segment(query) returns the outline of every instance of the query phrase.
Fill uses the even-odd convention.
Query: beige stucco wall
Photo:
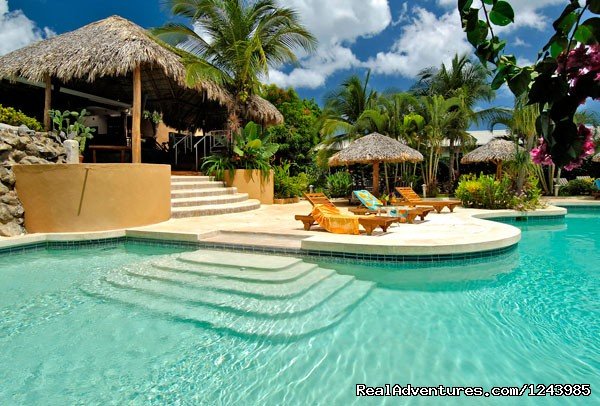
[[[264,204],[273,204],[274,194],[274,175],[272,170],[267,178],[263,177],[261,171],[257,170],[243,170],[235,170],[233,179],[230,178],[229,171],[225,171],[225,181],[228,186],[236,187],[239,193],[248,193],[250,199],[257,199]]]
[[[170,165],[130,164],[57,164],[55,165],[17,165],[13,167],[16,177],[16,190],[25,210],[25,227],[28,232],[74,232],[106,230],[145,225],[166,221],[170,218]]]

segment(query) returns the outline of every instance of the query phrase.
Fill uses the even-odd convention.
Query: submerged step
[[[125,289],[109,284],[105,281],[99,281],[91,285],[82,288],[85,293],[98,297],[146,309],[153,312],[187,321],[191,321],[213,328],[247,336],[275,339],[295,339],[312,335],[327,329],[341,320],[362,300],[368,295],[373,286],[372,282],[352,281],[350,285],[346,287],[329,299],[326,304],[319,306],[317,310],[284,319],[255,318],[250,315],[242,315],[195,303],[175,300],[138,290],[133,293],[131,289]]]
[[[198,288],[209,289],[261,298],[266,300],[271,299],[278,299],[295,297],[303,294],[319,283],[335,273],[334,270],[318,268],[294,280],[288,282],[275,284],[271,283],[263,283],[252,281],[247,281],[228,279],[211,276],[206,276],[197,274],[176,272],[164,269],[160,269],[147,266],[136,268],[128,268],[127,272],[135,276],[160,280],[164,282],[179,284]]]
[[[230,255],[226,252],[215,250],[197,250],[197,251],[181,253],[177,260],[197,264],[207,264],[230,267],[253,269],[264,271],[274,271],[286,269],[303,262],[302,260],[294,257],[277,256],[273,256],[261,254],[243,253],[235,253],[235,255]]]
[[[260,283],[284,283],[293,281],[305,275],[309,272],[314,270],[318,267],[313,264],[301,263],[293,267],[278,271],[258,271],[251,268],[229,267],[218,266],[210,264],[193,263],[178,261],[162,261],[151,264],[155,268],[172,272],[189,273],[205,276],[210,276],[236,280]]]
[[[178,301],[185,301],[246,315],[252,315],[256,317],[277,318],[283,318],[295,316],[311,311],[322,304],[326,304],[329,299],[347,286],[355,279],[351,276],[333,275],[311,289],[303,295],[293,298],[270,300],[264,300],[259,298],[214,291],[187,286],[170,284],[157,280],[137,277],[130,274],[122,274],[109,275],[106,279],[111,285],[125,289],[130,289],[169,298]]]

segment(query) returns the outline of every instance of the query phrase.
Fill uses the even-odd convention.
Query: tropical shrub
[[[261,131],[260,126],[253,122],[249,122],[247,125],[232,137],[232,146],[231,150],[221,154],[216,154],[205,158],[202,167],[203,172],[214,175],[217,180],[222,180],[226,170],[232,173],[236,169],[245,169],[260,170],[265,178],[269,173],[272,168],[271,162],[274,155],[278,148],[277,144],[271,142],[268,134]]]
[[[504,209],[527,210],[535,209],[541,205],[540,200],[541,192],[534,177],[529,178],[523,187],[521,193],[517,194],[514,193],[514,187],[510,178],[504,177],[500,180],[496,180],[494,176],[481,174],[479,177],[472,175],[466,175],[462,176],[455,192],[456,197],[461,200],[463,206],[466,207],[486,209]]]
[[[30,129],[36,131],[42,131],[42,125],[34,118],[28,116],[23,113],[19,110],[17,110],[11,107],[3,107],[0,103],[0,123],[7,124],[13,126],[18,126],[25,125]]]
[[[340,171],[335,173],[328,176],[327,179],[326,193],[331,197],[348,197],[352,192],[352,188],[353,184],[351,175],[345,171]]]
[[[49,113],[52,120],[53,132],[61,138],[64,139],[76,140],[79,144],[80,153],[82,154],[85,149],[87,140],[93,138],[92,133],[96,131],[95,129],[89,127],[84,124],[84,118],[89,114],[85,108],[79,112],[71,111],[67,110],[63,112],[59,110],[50,110]]]
[[[309,181],[306,173],[300,173],[295,176],[290,176],[290,163],[284,163],[283,165],[274,167],[274,192],[276,198],[291,198],[301,196],[308,188]]]
[[[560,189],[560,194],[565,196],[569,196],[588,195],[592,192],[596,190],[594,183],[592,179],[575,179],[569,181],[567,185]]]

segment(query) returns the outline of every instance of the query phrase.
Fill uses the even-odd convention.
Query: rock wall
[[[15,177],[11,167],[16,164],[49,164],[65,162],[65,152],[62,144],[46,133],[37,133],[24,126],[16,127],[0,124],[0,236],[13,236],[22,234],[26,232],[23,226],[24,220],[24,210],[15,190]]]

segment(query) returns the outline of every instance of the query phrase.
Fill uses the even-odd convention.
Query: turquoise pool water
[[[0,405],[27,404],[267,404],[482,404],[482,399],[381,398],[355,399],[355,384],[397,384],[489,387],[530,383],[587,383],[592,385],[592,398],[488,398],[484,404],[598,404],[600,389],[600,211],[579,210],[568,216],[565,222],[523,222],[524,233],[518,250],[492,262],[430,267],[398,266],[370,266],[337,263],[295,264],[275,282],[273,270],[267,275],[245,267],[242,278],[206,274],[221,271],[178,261],[178,250],[126,244],[73,251],[38,251],[0,257]]]

